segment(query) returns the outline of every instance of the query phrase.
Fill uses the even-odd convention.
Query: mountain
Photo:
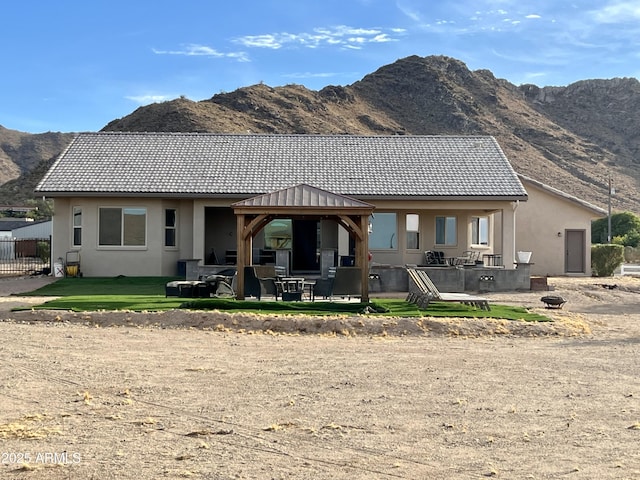
[[[75,135],[71,133],[54,133],[32,134],[10,130],[0,126],[0,185],[0,204],[22,204],[26,199],[33,198],[33,190],[52,162],[66,147]]]
[[[640,199],[636,194],[640,185],[640,132],[639,127],[640,83],[635,79],[585,80],[563,87],[516,86],[502,79],[498,79],[488,70],[470,71],[464,63],[452,58],[440,56],[421,57],[411,56],[382,67],[349,86],[328,86],[317,92],[298,85],[271,87],[261,84],[242,88],[197,102],[183,98],[139,108],[126,117],[114,120],[104,127],[103,131],[176,131],[242,133],[281,133],[395,135],[431,134],[435,135],[486,134],[495,136],[517,171],[602,207],[607,205],[609,175],[617,190],[611,201],[614,209],[640,212]]]

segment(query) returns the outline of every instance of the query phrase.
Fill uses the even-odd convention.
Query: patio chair
[[[463,254],[455,259],[455,266],[475,265],[479,257],[480,253],[471,250],[463,251]]]
[[[433,301],[454,302],[461,303],[485,310],[489,311],[491,309],[487,298],[463,293],[444,293],[440,292],[424,270],[414,270],[416,274],[432,297]]]
[[[276,271],[274,266],[245,266],[245,276],[244,280],[245,296],[249,296],[256,297],[259,301],[264,296],[273,296],[277,301],[282,292],[278,287],[276,280]]]
[[[362,272],[360,267],[336,267],[336,271],[331,294],[331,297],[337,296],[350,298],[352,297],[361,297],[362,293]]]
[[[428,250],[430,251],[425,251],[425,264],[430,266],[437,265],[448,265],[445,259],[444,252],[438,251]]]
[[[330,267],[329,272],[329,277],[325,279],[317,279],[313,289],[314,298],[318,297],[328,298],[332,301],[334,297],[339,297],[351,299],[351,297],[361,297],[362,293],[362,288],[361,269],[358,267]]]
[[[334,266],[328,268],[327,278],[321,278],[317,279],[315,284],[313,287],[313,298],[320,297],[326,299],[330,298],[332,295],[334,279],[335,279],[336,267],[332,267]]]
[[[253,266],[244,266],[244,295],[258,298],[258,301],[261,297],[261,289],[260,282],[256,274],[255,270]]]
[[[229,269],[224,269],[215,274],[205,276],[203,279],[209,286],[210,293],[214,296],[233,297],[236,295],[232,286],[236,273],[236,268],[227,268]]]

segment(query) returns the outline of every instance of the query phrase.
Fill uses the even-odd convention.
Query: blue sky
[[[640,77],[640,2],[636,0],[537,0],[321,0],[150,1],[142,0],[61,0],[57,1],[24,0],[3,3],[1,18],[0,126],[31,133],[50,131],[74,132],[99,130],[111,120],[125,116],[140,106],[184,96],[198,101],[220,93],[262,82],[273,87],[296,83],[317,91],[326,85],[348,85],[385,65],[407,56],[447,55],[465,62],[470,69],[487,69],[515,84],[564,85],[587,78]]]

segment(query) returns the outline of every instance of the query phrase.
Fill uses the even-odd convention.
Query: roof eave
[[[407,196],[377,195],[373,196],[367,195],[350,195],[356,198],[367,201],[382,200],[422,201],[507,201],[511,202],[516,201],[522,201],[524,202],[528,200],[528,195],[481,195],[477,196],[469,195],[458,195],[422,196]]]
[[[162,198],[205,199],[245,199],[260,194],[250,193],[236,193],[232,194],[224,193],[209,194],[197,193],[155,192],[128,192],[124,191],[114,192],[52,191],[35,191],[36,195],[53,198],[62,197],[119,197]],[[395,195],[371,195],[347,194],[345,195],[363,201],[387,200],[410,201],[527,201],[528,195],[482,195],[478,196],[468,195],[415,196]]]

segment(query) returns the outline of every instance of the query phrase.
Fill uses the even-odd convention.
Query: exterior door
[[[585,253],[586,245],[586,234],[585,230],[565,230],[565,273],[585,273],[585,269],[586,257]]]
[[[319,228],[320,222],[317,220],[310,220],[294,219],[292,223],[292,237],[293,242],[292,249],[292,270],[306,272],[314,272],[319,271],[320,267],[319,262]]]

